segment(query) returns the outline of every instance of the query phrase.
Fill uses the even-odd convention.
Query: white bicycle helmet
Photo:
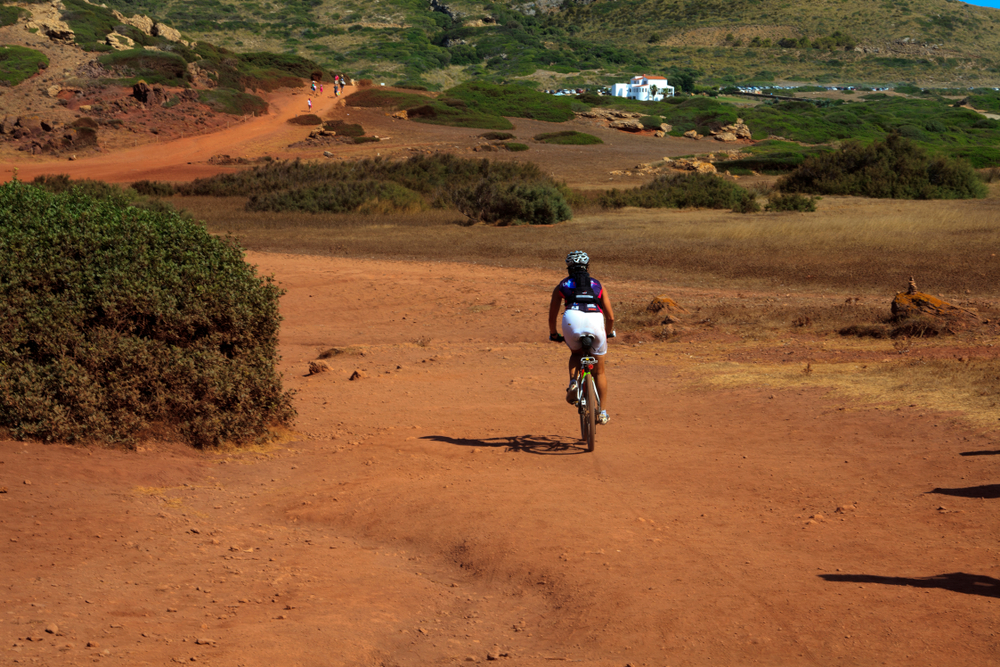
[[[589,266],[589,257],[584,251],[572,251],[567,255],[566,260],[567,267],[578,266]]]

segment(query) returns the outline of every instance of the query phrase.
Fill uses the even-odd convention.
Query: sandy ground
[[[545,342],[547,294],[558,273],[477,267],[253,254],[248,259],[283,285],[282,369],[300,415],[284,442],[264,451],[202,453],[171,444],[148,444],[137,452],[13,442],[0,442],[0,664],[159,664],[172,661],[216,665],[445,665],[495,659],[514,666],[572,662],[590,665],[997,665],[1000,586],[997,557],[1000,446],[947,415],[853,404],[818,390],[714,390],[699,382],[699,351],[694,344],[638,343],[613,345],[609,358],[611,423],[599,428],[596,452],[584,453],[576,437],[575,412],[562,401],[566,353],[562,346]],[[347,350],[329,359],[331,371],[306,377],[306,364],[331,346]],[[617,285],[619,295],[644,293],[648,284]]]
[[[239,452],[197,452],[176,443],[145,443],[138,452],[0,441],[0,665],[157,665],[179,662],[225,666],[322,665],[411,666],[497,661],[514,666],[570,662],[596,666],[835,665],[1000,665],[1000,577],[997,555],[1000,446],[951,415],[854,403],[820,389],[723,391],[705,384],[698,339],[664,343],[622,340],[609,356],[611,424],[599,428],[596,452],[587,455],[576,438],[576,415],[564,402],[566,350],[546,341],[545,311],[556,272],[255,254],[248,258],[289,290],[282,302],[281,366],[300,415],[294,429],[270,448]],[[272,114],[216,134],[65,161],[25,156],[0,166],[0,179],[56,173],[121,182],[141,179],[184,180],[229,169],[206,163],[213,154],[294,156],[286,147],[309,132],[285,120],[305,111],[305,94],[284,92],[271,97]],[[485,156],[533,160],[579,188],[606,184],[609,171],[665,156],[696,152],[690,140],[658,140],[592,128],[610,144],[602,148],[533,146],[527,153]],[[381,111],[344,109],[331,97],[315,105],[324,116],[360,120],[371,133],[390,138],[380,144],[337,148],[337,158],[431,150],[472,151],[478,132],[392,121]],[[308,362],[330,347],[343,348],[327,373],[305,376]],[[663,286],[615,285],[611,295],[652,296]],[[519,138],[528,138],[549,124],[517,120]],[[676,294],[690,305],[706,295]]]

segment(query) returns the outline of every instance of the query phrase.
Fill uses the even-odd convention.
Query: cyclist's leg
[[[607,395],[608,391],[607,382],[607,377],[605,370],[604,356],[595,357],[598,362],[593,371],[593,372],[602,410],[607,410]]]

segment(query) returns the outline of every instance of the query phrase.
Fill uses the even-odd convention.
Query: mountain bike
[[[573,404],[577,407],[580,419],[581,439],[587,444],[587,451],[592,452],[595,446],[596,428],[600,411],[600,398],[593,373],[593,369],[597,366],[598,361],[592,354],[592,347],[595,340],[594,335],[586,334],[579,338],[584,356],[580,360],[580,370],[576,377],[576,394]],[[554,334],[549,338],[555,342],[562,342],[566,339],[560,334]]]
[[[580,421],[581,439],[586,443],[588,452],[594,451],[596,434],[597,416],[601,411],[599,394],[596,387],[593,370],[599,361],[591,354],[594,337],[590,335],[582,335],[580,339],[584,354],[580,361],[580,370],[577,377],[576,400]]]

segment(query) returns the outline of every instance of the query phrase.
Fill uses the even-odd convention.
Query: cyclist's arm
[[[550,331],[550,335],[558,333],[556,324],[562,300],[562,294],[558,286],[553,291],[550,303],[548,323]]]
[[[601,307],[604,315],[606,331],[610,335],[614,330],[614,315],[610,299],[607,289],[603,287],[601,297]]]

